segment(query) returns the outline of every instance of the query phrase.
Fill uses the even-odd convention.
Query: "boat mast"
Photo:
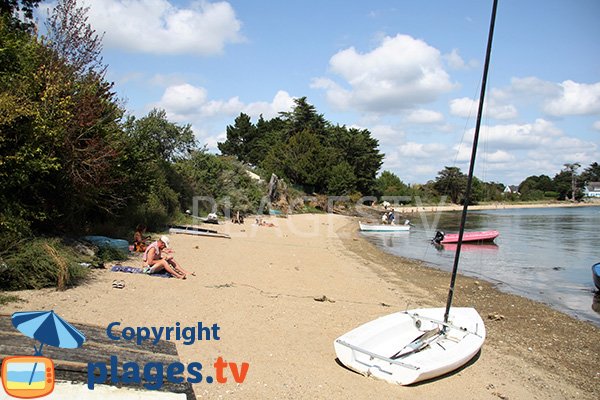
[[[470,199],[477,148],[486,87],[492,44],[496,14],[497,4],[498,0],[494,0],[492,10],[487,46],[482,81],[476,124],[473,142],[466,190],[465,194],[460,226],[457,247],[455,255],[450,285],[444,317],[444,323],[448,323],[450,309],[452,304],[453,297],[463,237],[469,203]]]

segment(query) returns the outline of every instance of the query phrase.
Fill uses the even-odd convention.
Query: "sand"
[[[330,214],[270,218],[276,227],[253,226],[250,219],[243,225],[224,224],[215,228],[231,235],[232,239],[171,235],[175,258],[187,269],[197,275],[184,280],[166,279],[94,269],[86,283],[62,292],[50,290],[16,292],[24,301],[3,306],[2,313],[43,309],[52,309],[68,321],[105,326],[114,321],[121,321],[121,327],[197,326],[200,321],[205,326],[219,325],[218,340],[201,340],[189,345],[176,341],[182,363],[202,362],[205,374],[214,375],[213,364],[218,357],[241,366],[242,361],[250,364],[244,383],[235,383],[230,372],[225,384],[203,382],[193,385],[197,398],[208,399],[501,399],[600,399],[600,329],[524,298],[499,292],[487,283],[464,277],[459,278],[455,305],[475,306],[485,320],[488,336],[479,356],[465,367],[448,376],[413,386],[403,387],[356,374],[338,364],[333,347],[334,339],[358,325],[388,313],[423,306],[444,306],[449,274],[383,253],[357,235],[357,219]],[[124,279],[124,289],[114,289],[111,284],[114,279]],[[135,257],[128,264],[141,267],[141,257]]]

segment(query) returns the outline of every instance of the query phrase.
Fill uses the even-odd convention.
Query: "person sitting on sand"
[[[149,273],[153,273],[165,270],[175,277],[181,279],[186,279],[187,272],[177,263],[171,255],[162,255],[162,251],[169,246],[169,237],[162,235],[160,239],[148,245],[143,257],[144,267],[144,272]]]
[[[134,251],[137,252],[145,252],[147,245],[147,240],[149,240],[151,236],[144,236],[147,228],[144,224],[139,224],[136,228],[134,235],[133,241]]]

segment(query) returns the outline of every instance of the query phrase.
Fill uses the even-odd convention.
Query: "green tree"
[[[322,114],[318,114],[315,107],[307,102],[307,97],[302,97],[295,99],[294,98],[295,106],[291,112],[280,112],[281,119],[286,123],[286,135],[288,139],[301,132],[307,130],[313,132],[323,144],[326,139],[326,129],[329,125]]]
[[[328,194],[339,196],[352,194],[357,189],[355,187],[357,180],[355,175],[353,169],[348,162],[343,161],[333,166],[328,183]]]
[[[317,135],[313,132],[307,129],[296,134],[290,138],[285,148],[284,161],[284,174],[290,179],[291,183],[306,186],[309,190],[312,189],[320,193],[325,189],[329,174],[329,167],[333,164],[329,158],[329,154],[324,146],[319,142]]]
[[[553,182],[555,190],[558,194],[558,200],[566,200],[570,198],[573,201],[581,198],[583,195],[581,188],[583,184],[578,178],[576,171],[579,166],[578,162],[574,164],[564,164],[565,168],[555,175]]]
[[[555,187],[554,182],[546,175],[541,175],[537,176],[533,175],[526,178],[519,186],[519,191],[521,194],[521,199],[526,201],[531,200],[540,200],[544,199],[546,192],[553,192]]]
[[[257,129],[251,122],[250,116],[240,112],[240,115],[236,118],[233,126],[228,125],[226,129],[227,140],[225,142],[219,143],[217,145],[222,154],[236,156],[241,162],[250,162],[249,156],[252,150],[256,138],[257,140]]]
[[[391,172],[386,170],[387,171],[383,171],[376,181],[376,192],[381,196],[406,196],[410,195],[410,188],[405,184],[401,180],[398,176]]]
[[[590,182],[600,182],[600,165],[596,162],[594,162],[584,170],[580,176],[580,179],[583,184],[586,184]]]
[[[68,63],[68,59],[44,41],[38,42],[36,38],[11,28],[9,24],[1,23],[3,46],[7,51],[2,51],[4,72],[0,77],[0,107],[6,112],[0,124],[3,133],[0,145],[0,153],[4,162],[0,163],[0,176],[4,179],[5,201],[10,205],[5,213],[34,224],[41,230],[61,230],[84,226],[89,217],[102,218],[125,206],[128,194],[121,192],[120,188],[127,176],[119,171],[117,160],[124,154],[120,139],[118,121],[122,113],[109,90],[111,86],[92,68],[83,73]],[[76,56],[78,48],[74,47],[71,52]],[[63,31],[53,32],[58,37]]]
[[[191,199],[195,196],[205,196],[213,198],[223,208],[227,202],[233,210],[244,212],[256,212],[261,200],[262,194],[260,186],[246,174],[243,165],[231,157],[226,157],[210,154],[204,149],[192,151],[191,157],[180,160],[174,165],[178,174],[183,177],[189,190],[187,200],[186,208],[192,208]],[[212,211],[207,207],[203,211]]]
[[[133,116],[129,116],[124,124],[125,132],[138,143],[138,149],[147,155],[143,157],[147,162],[155,158],[166,161],[171,162],[183,157],[187,157],[190,151],[196,149],[197,143],[190,125],[179,125],[168,120],[164,109],[153,109],[144,117],[137,119]]]
[[[33,12],[42,0],[0,0],[0,18],[4,19],[6,23],[19,30],[33,32],[35,29],[35,24],[33,21]]]
[[[376,175],[382,164],[384,155],[378,151],[378,140],[373,138],[368,130],[364,129],[362,130],[337,126],[328,130],[329,144],[331,154],[340,159],[345,161],[351,166],[356,177],[356,189],[361,193],[370,195],[375,193],[376,189]]]
[[[461,169],[457,167],[450,167],[446,166],[444,170],[438,172],[438,175],[434,183],[434,187],[440,195],[448,195],[452,203],[459,204],[465,194],[467,182],[467,176],[459,170]]]

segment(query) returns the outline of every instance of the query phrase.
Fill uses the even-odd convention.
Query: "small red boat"
[[[488,230],[490,231],[468,232],[464,232],[463,237],[463,242],[473,243],[474,242],[492,242],[495,238],[499,236],[499,232],[495,230]],[[440,244],[457,243],[458,241],[459,234],[446,234],[438,230],[434,239],[433,238],[434,243]]]

